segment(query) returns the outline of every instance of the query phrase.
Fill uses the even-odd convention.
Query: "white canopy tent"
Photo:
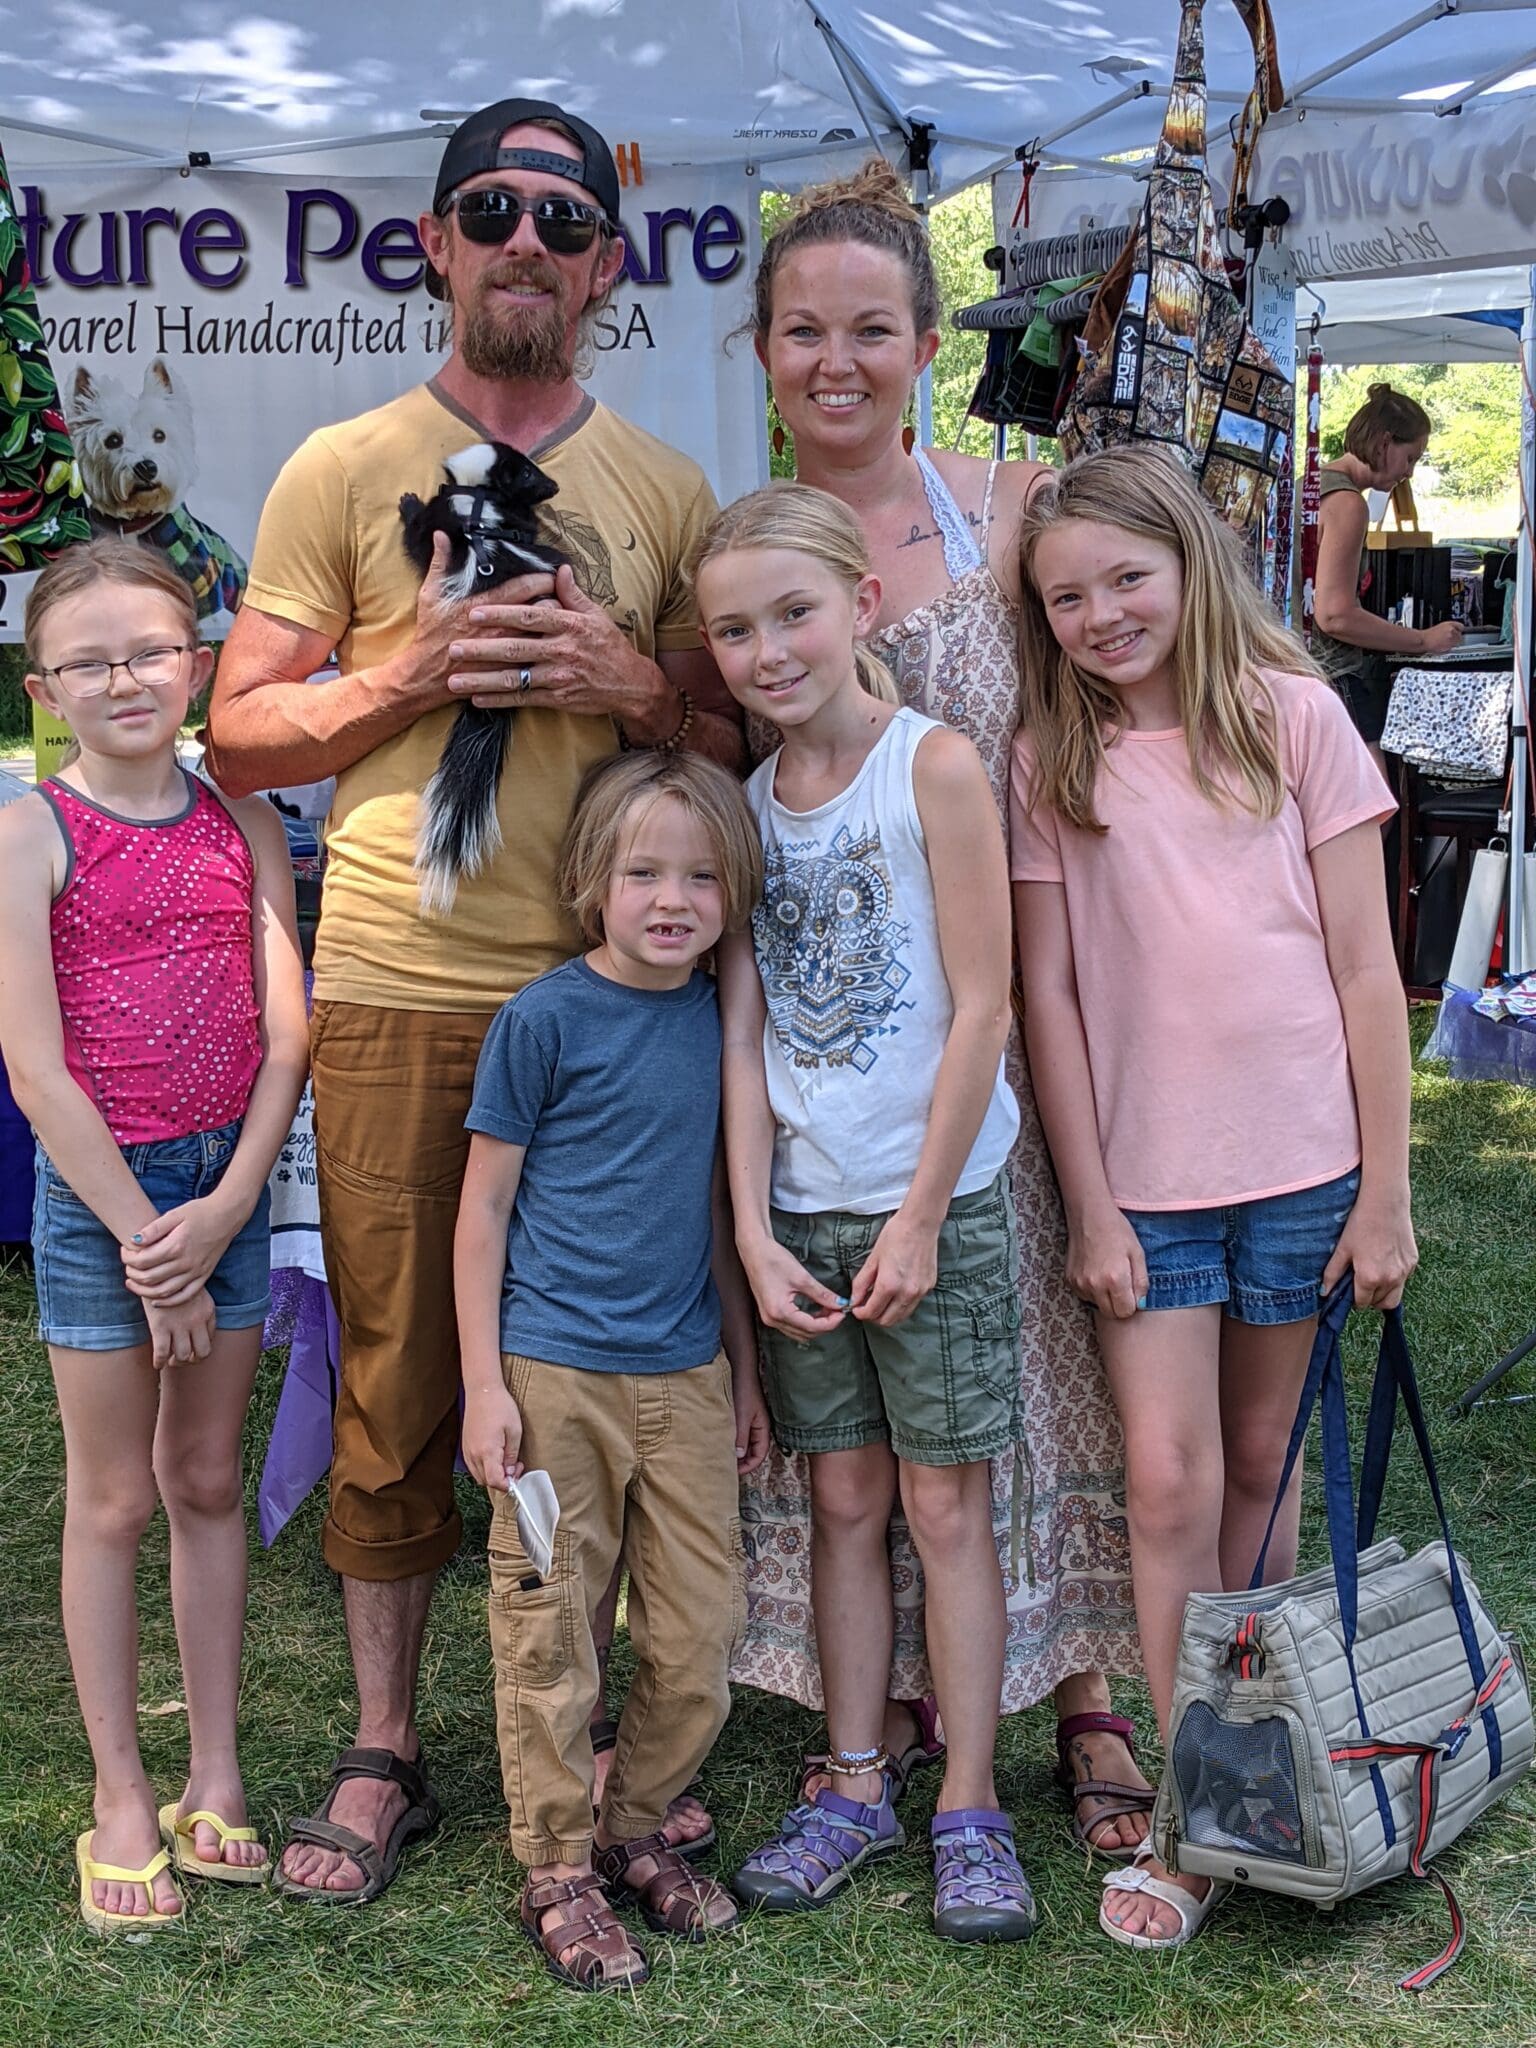
[[[1298,323],[1305,325],[1315,304],[1322,314],[1321,339],[1326,360],[1333,365],[1482,362],[1518,362],[1522,316],[1529,292],[1529,272],[1515,268],[1447,273],[1444,277],[1328,282],[1311,298],[1304,294],[1298,301]]]
[[[879,0],[783,0],[750,8],[698,0],[461,0],[447,16],[409,0],[375,0],[364,10],[293,0],[255,0],[220,23],[203,7],[136,0],[55,0],[9,13],[0,73],[0,131],[17,162],[184,162],[197,153],[218,164],[429,176],[446,123],[489,99],[521,91],[560,99],[658,165],[754,164],[772,180],[798,184],[874,140],[899,160],[933,140],[933,191],[950,192],[989,173],[1032,139],[1057,163],[1066,142],[1100,160],[1149,141],[1149,105],[1168,84],[1179,19],[1174,0]],[[1413,113],[1429,134],[1454,107],[1464,140],[1505,90],[1536,79],[1536,0],[1434,0],[1406,16],[1399,0],[1273,0],[1290,119]],[[1214,111],[1235,110],[1253,82],[1249,37],[1228,0],[1209,0],[1205,33]],[[1536,202],[1536,159],[1516,166]]]

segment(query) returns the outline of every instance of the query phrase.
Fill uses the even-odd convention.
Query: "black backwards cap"
[[[615,158],[607,142],[591,125],[552,102],[519,98],[502,100],[471,115],[454,131],[444,150],[434,191],[433,212],[439,213],[450,194],[469,177],[503,169],[532,170],[567,178],[592,194],[615,229],[619,226],[620,188]],[[552,124],[568,129],[575,140],[570,149],[559,152],[541,149],[500,147],[500,138],[507,130],[524,124]]]

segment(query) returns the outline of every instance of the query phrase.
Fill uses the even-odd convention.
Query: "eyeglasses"
[[[53,677],[71,698],[82,699],[98,696],[109,690],[114,672],[125,668],[135,682],[146,688],[164,687],[174,683],[180,675],[183,655],[190,650],[185,643],[144,649],[124,661],[87,660],[67,663],[55,668],[42,670],[43,675]]]
[[[555,195],[527,201],[510,189],[489,186],[449,196],[440,212],[455,210],[461,230],[468,241],[483,245],[501,244],[515,234],[524,212],[531,215],[538,239],[549,252],[571,256],[588,250],[599,232],[608,232],[606,216],[597,207]]]

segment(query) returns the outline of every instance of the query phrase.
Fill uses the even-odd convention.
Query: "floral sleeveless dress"
[[[1132,1596],[1121,1433],[1094,1337],[1091,1311],[1068,1292],[1064,1277],[1065,1229],[1060,1199],[1037,1116],[1016,1019],[1006,1053],[1007,1074],[1019,1102],[1022,1128],[1009,1164],[1020,1236],[1021,1388],[1026,1464],[1007,1454],[993,1464],[994,1529],[1009,1595],[1002,1710],[1014,1712],[1040,1701],[1062,1679],[1082,1672],[1140,1673],[1140,1655]],[[944,541],[951,588],[877,635],[871,644],[893,671],[904,703],[965,733],[980,750],[1005,831],[1010,750],[1018,718],[1016,615],[938,473],[918,450],[931,510]],[[817,1707],[823,1705],[810,1600],[810,1510],[806,1461],[775,1449],[743,1486],[741,1510],[749,1557],[747,1631],[731,1670],[736,1681]],[[905,1525],[898,1515],[889,1532],[897,1614],[891,1696],[914,1699],[932,1690],[923,1637],[923,1572]],[[1023,1489],[1020,1569],[1011,1573],[1016,1484]],[[750,734],[755,759],[772,750],[778,736],[767,726]],[[987,478],[981,531],[989,520],[995,463]]]

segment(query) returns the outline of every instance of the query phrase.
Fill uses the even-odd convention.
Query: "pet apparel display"
[[[521,575],[554,573],[568,558],[540,538],[536,508],[557,493],[558,486],[527,457],[504,443],[477,443],[449,458],[445,464],[446,480],[429,501],[405,493],[399,503],[406,552],[425,577],[432,561],[434,536],[442,531],[451,542],[445,594],[457,601],[484,594]],[[415,862],[422,915],[443,917],[452,910],[460,878],[477,876],[502,844],[496,800],[513,736],[514,701],[505,711],[463,703],[449,732],[436,768],[423,793]],[[521,689],[530,688],[530,670],[521,670]]]
[[[1383,751],[1402,757],[1425,774],[1443,782],[1482,783],[1496,780],[1504,774],[1508,747],[1513,679],[1510,670],[1431,669],[1407,667],[1399,670],[1393,682],[1388,712],[1380,743]]]
[[[38,315],[23,233],[18,223],[4,157],[0,154],[0,575],[37,570],[71,543],[89,538],[81,483]]]
[[[1294,388],[1256,334],[1231,286],[1206,165],[1206,94],[1201,0],[1183,0],[1173,85],[1143,209],[1126,252],[1105,279],[1083,335],[1084,359],[1059,426],[1063,451],[1070,457],[1132,441],[1160,443],[1181,454],[1218,512],[1261,550],[1270,491],[1287,464],[1294,423]],[[1259,118],[1277,92],[1267,0],[1238,6],[1254,42]]]
[[[1386,1312],[1362,1460],[1356,1517],[1340,1340],[1354,1294],[1347,1274],[1323,1308],[1270,1525],[1248,1593],[1189,1595],[1182,1625],[1165,1772],[1151,1826],[1167,1867],[1331,1906],[1404,1872],[1438,1883],[1450,1908],[1453,1935],[1439,1955],[1401,1980],[1404,1989],[1422,1990],[1454,1962],[1466,1935],[1456,1898],[1429,1861],[1520,1779],[1533,1759],[1532,1705],[1523,1668],[1454,1550],[1400,1310]],[[1260,1584],[1267,1547],[1315,1406],[1320,1404],[1330,1566],[1267,1587]],[[1399,1399],[1407,1413],[1443,1536],[1409,1557],[1396,1539],[1373,1541]]]

